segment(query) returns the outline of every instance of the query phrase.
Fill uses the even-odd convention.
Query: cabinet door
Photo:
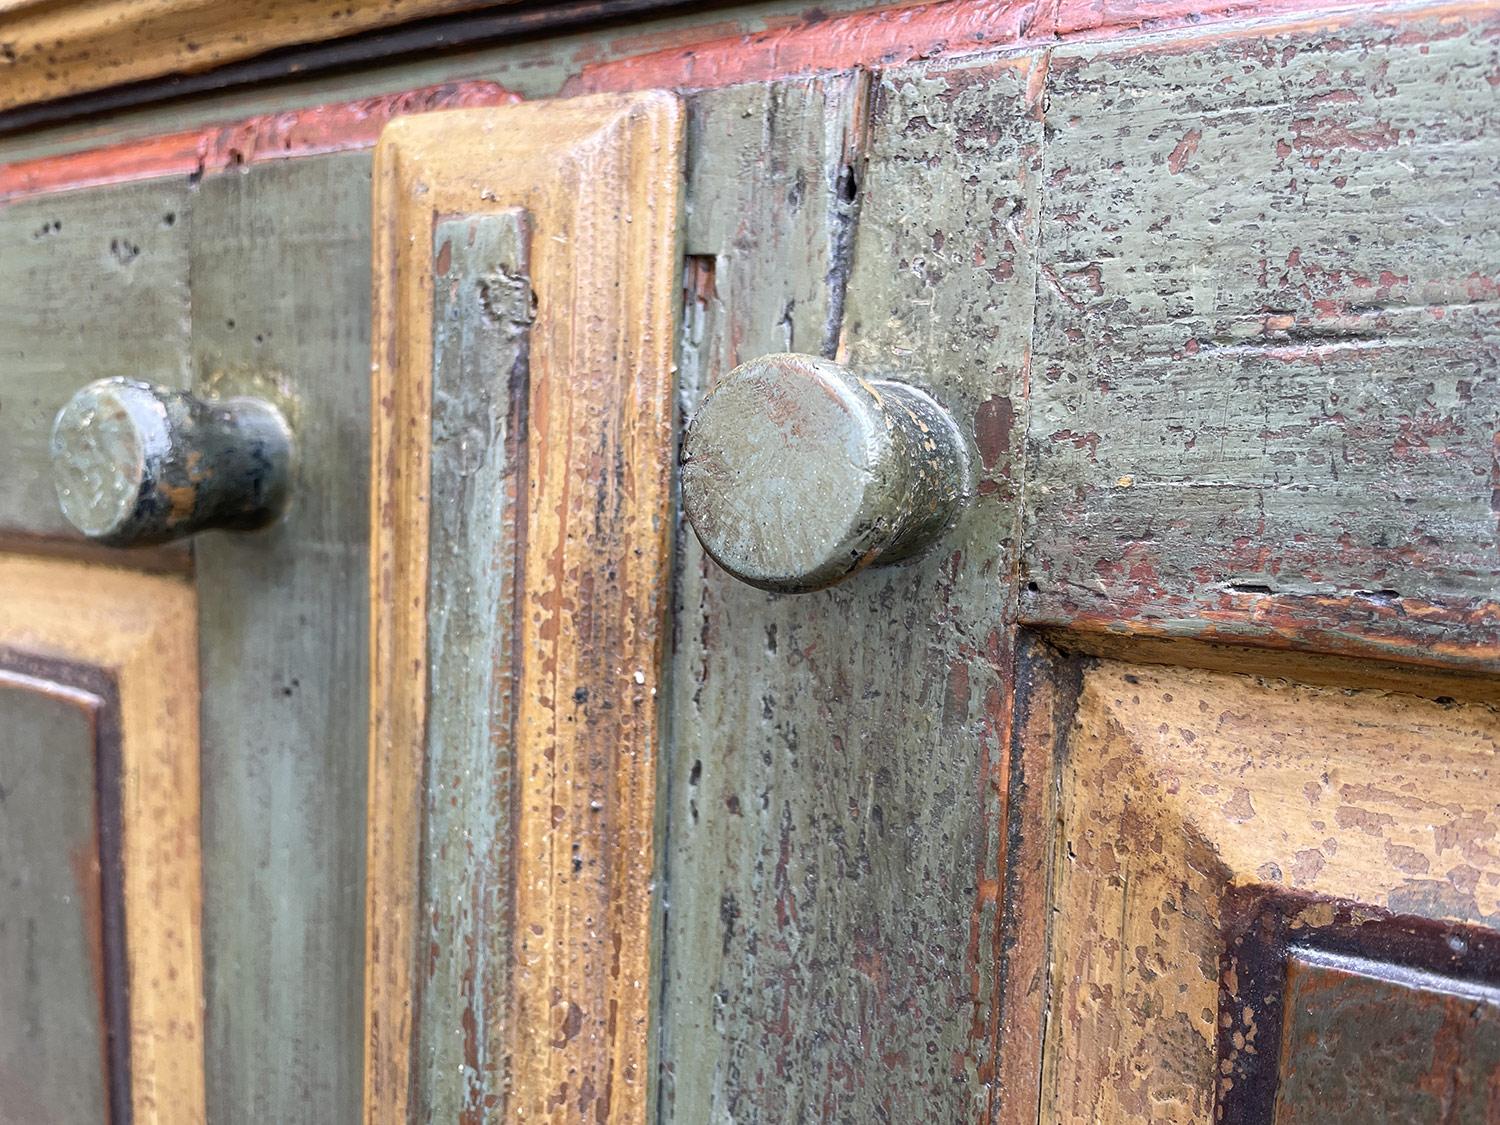
[[[1481,202],[1497,188],[1496,101],[1479,87],[1494,62],[1492,14],[1447,24],[1416,18],[1148,51],[1059,52],[1050,70],[1043,200],[1037,350],[1029,430],[1032,455],[1022,615],[1065,628],[1047,717],[1055,792],[1037,800],[1056,833],[1032,877],[1045,881],[1050,952],[1040,1107],[1048,1120],[1273,1121],[1488,1121],[1500,1113],[1500,1062],[1494,1052],[1497,855],[1497,540],[1493,488],[1500,381],[1490,287],[1500,270],[1500,246]],[[1248,639],[1301,656],[1215,650],[1188,641]],[[1131,647],[1129,633],[1163,639]]]
[[[697,94],[689,107],[687,269],[681,380],[687,415],[707,418],[736,365],[791,350],[835,361],[853,378],[917,383],[951,414],[971,449],[972,500],[925,555],[806,594],[773,593],[733,579],[686,528],[679,540],[666,752],[660,1109],[675,1121],[1476,1121],[1496,1118],[1496,807],[1497,533],[1493,493],[1500,390],[1494,298],[1500,251],[1490,218],[1499,172],[1493,12],[1415,11],[1154,35],[891,67],[861,89],[827,78]],[[713,513],[761,511],[755,533],[789,559],[827,526],[813,490],[774,520],[757,503],[816,474],[785,459],[820,455],[769,423],[713,483]],[[753,424],[801,408],[785,384],[764,398]],[[714,557],[740,548],[710,533]]]
[[[257,165],[225,175],[187,176],[31,196],[0,206],[0,440],[8,465],[0,485],[0,729],[0,835],[4,838],[0,1034],[0,1120],[22,1122],[357,1121],[362,1074],[364,817],[368,678],[366,604],[370,228],[368,152]],[[297,447],[284,511],[259,531],[207,530],[182,542],[108,548],[87,540],[63,518],[49,448],[55,415],[93,381],[122,377],[218,403],[253,398],[281,412]],[[184,513],[195,507],[191,488],[176,494]]]

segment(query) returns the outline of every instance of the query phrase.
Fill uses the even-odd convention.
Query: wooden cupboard
[[[1500,10],[1489,4],[824,5],[254,3],[0,4],[0,761],[0,1121],[8,1122],[1460,1122],[1500,1119],[1500,799],[1497,795],[1500,530]],[[94,488],[196,520],[221,464],[200,433],[168,433],[191,487],[174,494],[151,475],[144,420],[103,417],[55,440],[52,417],[87,383],[141,379],[168,415],[189,391],[213,430],[251,399],[283,418],[295,451],[267,526],[129,546],[89,542],[58,510],[54,457]],[[917,388],[953,426],[956,512],[911,559],[880,565],[915,495],[879,424],[892,382]],[[735,550],[797,559],[847,530],[850,491],[883,498],[834,585],[793,595],[736,580]],[[707,478],[682,435],[715,410],[730,419]],[[771,355],[781,374],[725,412],[744,365]]]

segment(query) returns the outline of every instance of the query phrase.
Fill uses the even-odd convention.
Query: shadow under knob
[[[268,403],[246,397],[207,402],[180,391],[122,377],[96,381],[78,391],[56,416],[51,437],[52,475],[62,513],[80,532],[105,545],[126,546],[157,544],[209,529],[254,529],[274,520],[286,503],[293,443],[282,413]]]
[[[687,430],[682,451],[683,508],[704,548],[724,569],[746,582],[771,591],[804,592],[830,586],[864,567],[899,562],[922,551],[948,528],[969,494],[970,461],[967,446],[955,422],[939,404],[918,388],[890,380],[861,378],[833,362],[809,355],[768,355],[735,368],[712,389]]]

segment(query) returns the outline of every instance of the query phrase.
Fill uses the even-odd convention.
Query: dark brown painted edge
[[[0,648],[0,684],[66,699],[86,709],[93,729],[95,794],[94,813],[100,870],[100,946],[102,963],[98,966],[104,1037],[104,1065],[109,1125],[130,1125],[132,1108],[128,964],[125,947],[122,764],[122,736],[118,688],[114,676],[103,668],[10,648]]]
[[[1216,1081],[1220,1082],[1214,1119],[1222,1125],[1270,1125],[1274,1121],[1283,1029],[1288,960],[1303,951],[1353,956],[1401,969],[1435,972],[1456,982],[1494,986],[1500,983],[1500,933],[1477,926],[1396,913],[1373,906],[1260,884],[1227,887],[1221,901],[1223,943],[1220,954],[1218,1041]],[[1236,1049],[1235,1037],[1256,1027],[1254,1052]]]

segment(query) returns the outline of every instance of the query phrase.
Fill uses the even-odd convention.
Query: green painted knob
[[[85,536],[109,546],[153,545],[212,528],[253,529],[273,521],[284,506],[289,485],[292,446],[290,430],[275,407],[255,399],[202,400],[183,392],[123,377],[96,381],[78,391],[56,416],[51,439],[53,480],[63,515]]]
[[[688,519],[708,554],[731,574],[756,587],[779,592],[807,592],[829,586],[866,567],[911,559],[945,532],[970,494],[970,456],[960,430],[945,410],[921,389],[898,381],[859,378],[839,364],[812,356],[786,354],[761,357],[734,369],[711,390],[688,429],[681,454],[683,503]]]

